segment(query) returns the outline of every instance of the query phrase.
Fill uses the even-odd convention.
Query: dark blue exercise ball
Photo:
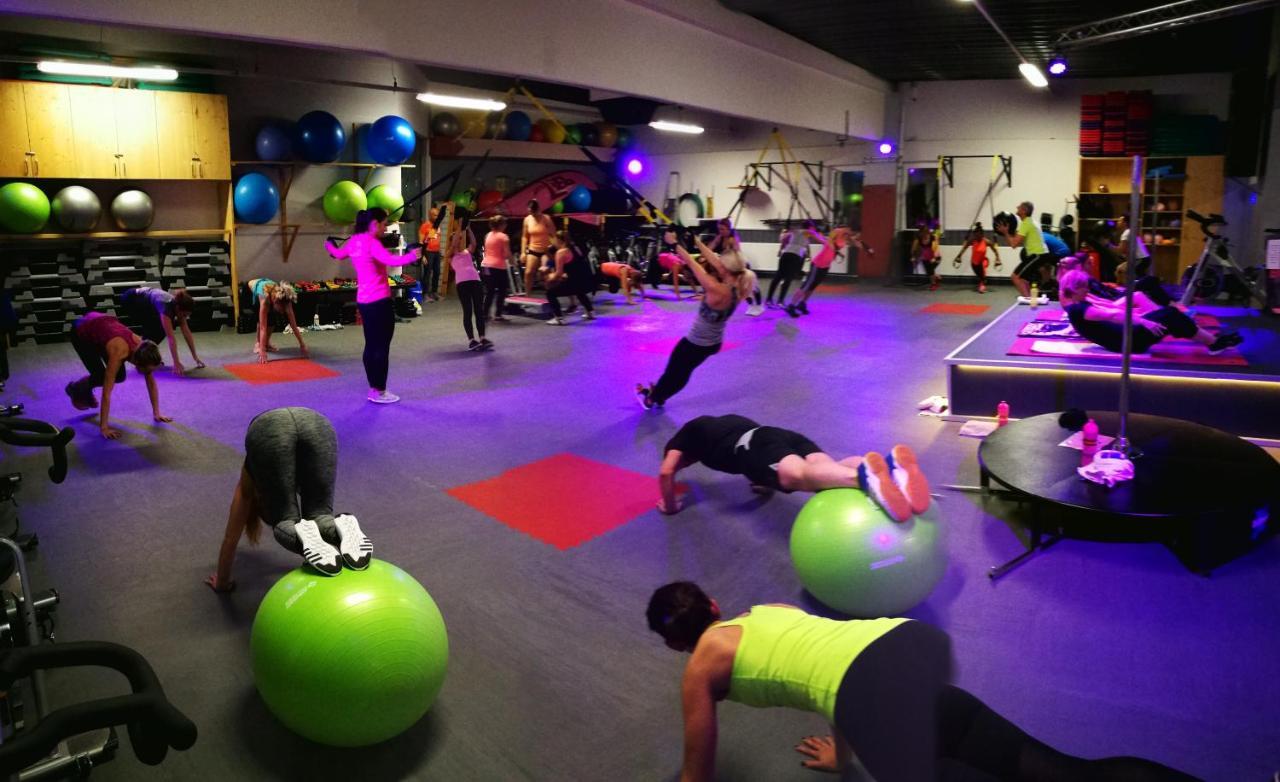
[[[380,118],[370,125],[365,136],[365,149],[374,162],[384,165],[398,165],[403,163],[413,154],[416,143],[414,127],[402,117],[389,115]]]
[[[525,113],[521,111],[511,111],[506,118],[507,138],[512,140],[523,141],[529,140],[532,130],[533,124],[529,116]]]
[[[292,146],[290,129],[282,123],[272,123],[261,128],[255,137],[255,147],[257,158],[264,161],[286,161],[292,159]]]
[[[322,111],[312,111],[300,118],[296,125],[293,139],[295,152],[303,159],[312,163],[328,163],[338,159],[346,143],[346,134],[340,121],[330,113]]]
[[[591,191],[584,186],[580,185],[574,188],[564,200],[566,210],[572,212],[584,212],[590,207],[592,199]]]
[[[273,182],[265,175],[255,172],[246,174],[237,181],[234,192],[234,205],[236,217],[240,222],[261,224],[270,221],[276,214],[280,203],[278,191]]]

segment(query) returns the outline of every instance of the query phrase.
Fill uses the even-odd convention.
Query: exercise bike
[[[21,545],[10,537],[0,537],[0,684],[0,779],[16,782],[86,778],[94,767],[113,759],[119,745],[116,726],[125,724],[135,756],[143,763],[154,766],[163,761],[170,748],[184,750],[193,746],[197,733],[196,726],[166,699],[160,682],[146,660],[134,650],[113,643],[81,642],[54,644],[54,614],[60,599],[55,590],[34,591],[23,552],[39,543],[32,534]],[[44,678],[47,670],[84,666],[107,667],[127,677],[132,693],[77,703],[50,711]],[[53,463],[47,472],[52,483],[62,483],[67,473],[66,447],[75,432],[30,419],[14,418],[0,421],[0,441],[25,447],[50,447]],[[15,472],[0,480],[0,496],[11,498],[21,479]],[[74,749],[70,740],[79,738]]]
[[[1192,210],[1187,210],[1186,217],[1200,224],[1205,237],[1205,246],[1197,262],[1185,270],[1181,280],[1184,290],[1180,303],[1187,307],[1197,298],[1205,300],[1213,299],[1225,290],[1231,297],[1243,297],[1247,301],[1255,299],[1265,308],[1267,301],[1263,270],[1259,267],[1242,267],[1230,254],[1227,238],[1220,235],[1217,230],[1218,226],[1226,226],[1227,222],[1221,214],[1202,215]]]

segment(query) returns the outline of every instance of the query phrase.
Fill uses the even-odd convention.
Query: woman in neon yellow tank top
[[[683,678],[684,750],[682,782],[698,782],[715,778],[717,702],[726,699],[757,707],[789,707],[818,713],[831,724],[831,737],[807,736],[794,748],[807,758],[802,765],[817,771],[841,771],[849,765],[852,753],[876,782],[993,781],[1032,782],[1194,782],[1195,778],[1152,761],[1127,756],[1089,760],[1066,755],[1033,738],[966,691],[946,684],[950,671],[950,645],[946,634],[924,623],[898,618],[840,621],[814,616],[796,607],[778,604],[759,605],[731,620],[722,621],[719,605],[692,582],[675,582],[656,589],[647,608],[648,624],[672,650],[692,653]]]

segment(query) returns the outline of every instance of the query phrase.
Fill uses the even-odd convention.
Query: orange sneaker
[[[902,444],[898,444],[892,447],[890,456],[893,480],[905,496],[913,514],[920,514],[927,510],[931,503],[931,496],[927,480],[920,468],[916,456],[910,447]]]
[[[862,461],[861,475],[864,489],[885,512],[896,521],[904,522],[910,518],[912,514],[910,503],[894,479],[892,471],[883,455],[877,452],[868,452]]]

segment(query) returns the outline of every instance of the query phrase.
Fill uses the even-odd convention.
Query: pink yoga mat
[[[1248,366],[1248,361],[1234,348],[1218,356],[1209,355],[1203,346],[1187,340],[1165,340],[1152,348],[1152,353],[1134,355],[1135,360],[1142,362],[1169,363],[1189,365],[1220,366]],[[1046,357],[1110,358],[1120,362],[1121,356],[1086,341],[1056,339],[1052,340],[1029,338],[1018,338],[1008,350],[1007,355]]]

